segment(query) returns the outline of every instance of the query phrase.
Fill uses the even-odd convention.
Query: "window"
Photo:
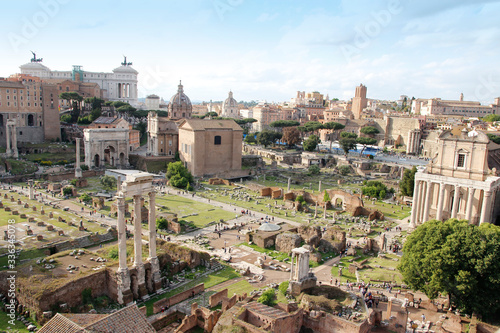
[[[214,145],[221,145],[221,136],[215,136],[214,139]]]
[[[461,168],[465,167],[465,154],[458,154],[457,167]]]

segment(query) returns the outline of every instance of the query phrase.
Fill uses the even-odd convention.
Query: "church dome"
[[[237,101],[233,98],[233,94],[231,90],[228,97],[223,103],[223,108],[237,107],[238,105]]]
[[[185,93],[184,95],[183,86],[180,81],[178,88],[178,92],[171,97],[169,105],[168,104],[169,116],[172,118],[190,118],[192,111],[192,105],[189,98]]]

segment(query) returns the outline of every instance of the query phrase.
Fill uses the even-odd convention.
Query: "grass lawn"
[[[17,333],[29,333],[25,326],[22,322],[16,320],[14,321],[14,325],[10,325],[8,322],[10,319],[5,312],[0,312],[0,332]],[[38,325],[34,324],[35,326],[39,327]]]
[[[242,280],[237,282],[236,282],[226,287],[228,290],[228,297],[232,297],[235,294],[240,295],[244,293],[248,293],[246,294],[249,295],[251,291],[258,289],[257,287],[251,284],[246,280]],[[217,290],[218,291],[225,289],[226,288],[222,288]]]
[[[37,249],[33,248],[35,249],[21,250],[21,251],[18,258],[16,260],[16,264],[20,264],[19,263],[20,260],[37,258],[42,257],[46,257],[45,251],[41,249]],[[0,257],[0,270],[7,269],[7,268],[3,266],[6,266],[8,262],[8,256],[4,256]]]
[[[161,299],[167,298],[189,289],[201,283],[204,283],[206,289],[226,281],[240,276],[235,270],[228,266],[217,272],[198,279],[196,279],[178,288],[172,290],[164,294],[156,296],[152,298],[145,303],[147,310],[147,316],[153,315],[153,304]]]
[[[29,174],[33,173],[38,170],[38,168],[34,163],[27,161],[8,159],[9,164],[10,162],[11,168],[11,174],[15,175],[24,174]]]
[[[407,217],[411,214],[411,207],[403,205],[403,209],[398,205],[394,204],[390,204],[379,201],[375,201],[375,205],[373,205],[371,200],[364,200],[364,204],[366,208],[370,208],[379,210],[384,216],[388,218],[399,219],[403,219]]]
[[[291,258],[288,254],[274,250],[275,249],[268,249],[262,248],[254,244],[249,244],[245,242],[237,245],[244,245],[249,247],[253,249],[258,252],[263,253],[278,261],[282,261],[287,258]]]
[[[161,212],[176,213],[179,220],[185,220],[193,223],[197,228],[202,228],[213,221],[219,221],[220,219],[227,220],[233,219],[235,217],[235,213],[229,212],[219,208],[217,208],[209,204],[202,203],[192,200],[174,195],[156,196],[156,204],[166,207],[165,209],[161,209]],[[196,214],[198,215],[191,215]]]

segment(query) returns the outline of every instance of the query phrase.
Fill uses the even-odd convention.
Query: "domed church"
[[[170,100],[168,107],[168,116],[173,119],[187,118],[187,119],[191,118],[192,110],[192,105],[189,97],[184,94],[183,87],[181,81],[178,86],[178,91]]]
[[[233,94],[232,91],[230,91],[227,99],[223,102],[221,116],[224,117],[235,118],[239,118],[239,114],[238,105],[237,101],[233,98]]]

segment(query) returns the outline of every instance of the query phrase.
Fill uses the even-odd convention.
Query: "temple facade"
[[[469,132],[465,129],[458,135],[453,135],[451,131],[444,131],[437,137],[434,157],[424,169],[417,172],[415,176],[413,203],[410,225],[413,228],[431,219],[444,220],[451,218],[465,219],[476,225],[487,222],[496,224],[500,211],[498,203],[499,199],[500,179],[498,175],[500,160],[498,156],[500,152],[500,146],[491,142],[485,133],[473,130]]]

